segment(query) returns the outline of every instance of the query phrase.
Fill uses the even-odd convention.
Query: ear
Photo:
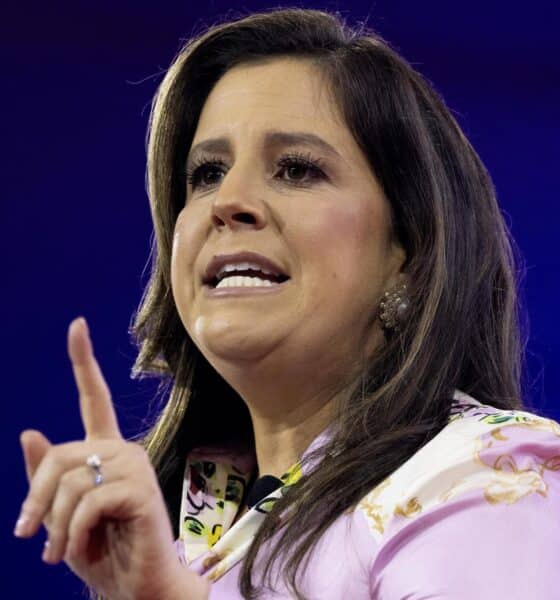
[[[385,283],[385,289],[390,290],[401,284],[405,284],[408,286],[410,283],[410,279],[407,273],[403,271],[404,266],[407,260],[407,255],[405,250],[397,239],[393,238],[390,242]]]

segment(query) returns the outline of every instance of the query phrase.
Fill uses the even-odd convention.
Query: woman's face
[[[403,250],[391,241],[389,206],[360,149],[344,123],[316,67],[306,61],[279,58],[271,62],[235,67],[221,78],[208,97],[200,117],[187,162],[188,180],[185,205],[176,222],[172,255],[172,290],[181,319],[194,342],[219,373],[264,359],[277,361],[279,374],[290,362],[346,365],[381,337],[379,328],[371,324],[382,293],[393,284],[405,257]],[[271,280],[272,286],[258,278],[234,280],[223,268],[236,268],[240,275],[259,276]],[[223,259],[219,257],[248,252],[254,254]],[[253,287],[237,286],[251,281],[259,285]],[[256,269],[274,271],[268,276]],[[221,282],[216,286],[216,268]],[[214,279],[205,284],[206,274]]]

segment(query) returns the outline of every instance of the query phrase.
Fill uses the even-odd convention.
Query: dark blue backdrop
[[[66,351],[66,330],[71,319],[81,313],[88,318],[98,358],[111,387],[125,434],[137,431],[156,383],[132,383],[128,374],[136,352],[128,340],[127,327],[141,295],[152,231],[144,185],[144,138],[151,98],[164,70],[184,39],[232,8],[225,2],[77,1],[19,4],[18,14],[5,14],[1,21],[2,90],[2,255],[7,259],[8,273],[1,296],[3,321],[2,474],[2,547],[5,558],[2,597],[79,597],[82,587],[63,565],[49,568],[40,561],[43,534],[30,541],[15,540],[10,534],[27,486],[17,437],[24,427],[39,428],[55,442],[81,437],[76,394]],[[560,391],[558,325],[558,218],[557,195],[560,88],[557,21],[549,6],[539,0],[527,5],[476,0],[464,3],[381,0],[375,3],[327,2],[313,6],[341,10],[351,22],[365,20],[398,48],[440,90],[493,176],[500,201],[529,267],[524,286],[531,322],[529,365],[533,384],[530,401],[545,414],[560,419]],[[234,7],[242,12],[272,5],[254,0]]]

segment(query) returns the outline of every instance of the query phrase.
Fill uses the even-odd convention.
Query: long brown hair
[[[297,589],[298,576],[308,552],[330,525],[439,432],[447,422],[456,387],[485,403],[503,409],[522,409],[522,372],[526,330],[518,297],[518,255],[499,208],[492,182],[483,164],[448,109],[429,83],[380,37],[371,31],[351,29],[336,15],[314,10],[286,9],[254,14],[215,26],[186,45],[171,65],[154,100],[149,128],[147,181],[155,231],[151,276],[131,330],[140,350],[132,372],[136,377],[161,376],[164,406],[144,441],[160,479],[175,528],[185,457],[189,449],[200,443],[224,441],[236,437],[252,442],[252,425],[245,405],[238,395],[207,362],[186,333],[171,294],[170,261],[174,223],[185,201],[184,165],[205,99],[220,77],[234,65],[289,56],[313,61],[325,76],[350,131],[364,153],[392,208],[394,232],[407,254],[406,270],[411,283],[411,312],[403,331],[386,337],[386,342],[364,367],[350,394],[336,406],[332,441],[320,451],[332,455],[307,474],[275,506],[259,530],[244,561],[239,584],[244,598],[255,598],[276,560],[283,560],[283,576],[294,597],[304,597]],[[263,578],[255,585],[251,575],[259,548],[275,533],[280,533],[275,553],[267,558]],[[288,509],[297,511],[297,522],[291,519],[277,532],[276,517]]]

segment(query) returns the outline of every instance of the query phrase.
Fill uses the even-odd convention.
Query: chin
[[[277,345],[269,331],[259,331],[253,327],[242,326],[222,317],[214,317],[210,319],[200,316],[195,323],[193,340],[210,363],[225,361],[233,363],[251,361],[257,361],[267,355]]]

